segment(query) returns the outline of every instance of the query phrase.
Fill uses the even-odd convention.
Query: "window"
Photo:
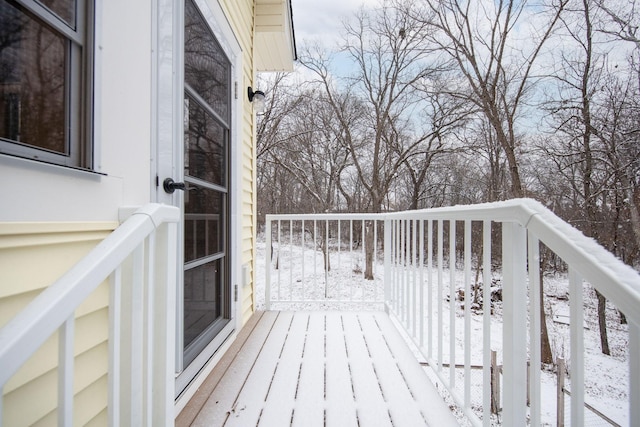
[[[93,16],[91,0],[0,0],[0,153],[24,157],[67,166],[91,169],[92,165],[91,126],[92,112],[92,42]]]

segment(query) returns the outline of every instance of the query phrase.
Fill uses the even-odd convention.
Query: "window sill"
[[[60,174],[69,174],[77,176],[84,176],[88,178],[98,178],[109,174],[91,169],[57,164],[42,160],[29,158],[10,154],[0,153],[0,163],[6,162],[15,167],[19,167],[30,170],[37,170],[41,172],[46,172]]]

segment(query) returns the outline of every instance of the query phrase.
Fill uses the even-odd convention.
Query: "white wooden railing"
[[[381,214],[266,215],[265,308],[342,308],[346,305],[381,304],[398,322],[473,425],[491,425],[491,352],[499,341],[498,352],[502,360],[502,409],[499,419],[506,426],[541,425],[541,370],[526,367],[541,367],[540,340],[541,334],[539,256],[540,241],[567,265],[570,300],[570,330],[571,426],[584,426],[585,378],[584,319],[583,295],[587,284],[594,287],[626,315],[629,325],[629,425],[640,425],[640,277],[637,272],[555,215],[539,203],[526,198],[496,203]],[[473,348],[472,341],[471,286],[473,264],[482,271],[482,300],[489,305],[492,280],[498,276],[502,284],[502,331],[492,333],[491,309],[482,310],[482,348]],[[480,411],[472,406],[472,363],[476,365],[479,352],[482,366]],[[367,245],[374,245],[374,280],[362,281]],[[463,289],[465,297],[461,307],[457,307],[456,292]],[[492,256],[492,245],[500,251]],[[462,378],[455,370],[463,369]],[[359,232],[367,227],[369,234]]]
[[[176,226],[179,216],[178,208],[157,204],[150,204],[137,210],[111,234],[62,277],[46,289],[0,330],[0,388],[4,385],[42,344],[58,330],[59,335],[58,392],[58,426],[73,426],[74,314],[77,307],[106,279],[110,280],[109,324],[109,385],[108,408],[110,425],[145,425],[152,426],[173,425],[174,415],[175,330]],[[0,397],[0,424],[2,419],[2,406]]]

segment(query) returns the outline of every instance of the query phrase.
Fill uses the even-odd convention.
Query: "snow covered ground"
[[[381,309],[384,290],[382,259],[378,260],[374,281],[363,280],[364,256],[360,248],[342,248],[330,254],[331,270],[325,273],[323,254],[306,241],[304,251],[299,240],[292,243],[274,246],[273,267],[278,261],[280,268],[271,270],[272,293],[283,300],[302,301],[315,300],[321,303],[276,304],[273,309]],[[629,391],[628,357],[628,326],[620,323],[619,313],[614,307],[607,305],[608,334],[611,356],[604,355],[600,350],[600,338],[597,319],[597,299],[593,290],[585,285],[584,301],[585,317],[585,376],[586,402],[620,425],[628,425]],[[570,369],[568,310],[568,282],[565,274],[555,274],[544,277],[545,305],[550,341],[554,357],[563,357]],[[556,398],[557,394],[555,366],[546,366],[541,375],[543,425],[556,425]],[[255,305],[257,309],[265,309],[265,236],[259,236],[257,247],[257,261]],[[483,326],[481,309],[471,316],[472,365],[482,365],[482,348]],[[502,345],[502,312],[501,301],[493,302],[491,334],[492,349],[500,352]],[[463,303],[456,300],[456,363],[463,363]],[[472,370],[472,397],[474,410],[482,416],[482,370]],[[449,270],[443,273],[444,288],[441,294],[443,300],[444,336],[448,335],[449,303]],[[589,410],[585,410],[585,426],[611,425]],[[456,289],[464,289],[464,274],[460,271],[455,272]],[[565,422],[570,421],[570,396],[565,397]],[[464,369],[456,369],[456,385],[462,386]],[[437,318],[437,292],[434,288],[433,319]],[[448,345],[445,340],[442,350],[443,355],[448,358]],[[499,425],[499,418],[493,418],[494,423]],[[438,388],[446,396],[441,383]],[[570,378],[565,381],[570,390]],[[436,341],[432,352],[437,353]],[[438,382],[435,375],[431,375],[434,382]],[[495,272],[494,279],[500,281]]]

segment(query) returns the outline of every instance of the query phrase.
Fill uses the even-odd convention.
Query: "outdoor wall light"
[[[265,100],[265,95],[263,91],[258,90],[254,91],[252,87],[248,87],[248,97],[249,101],[253,104],[254,109],[256,112],[260,112],[264,111],[266,105]]]

